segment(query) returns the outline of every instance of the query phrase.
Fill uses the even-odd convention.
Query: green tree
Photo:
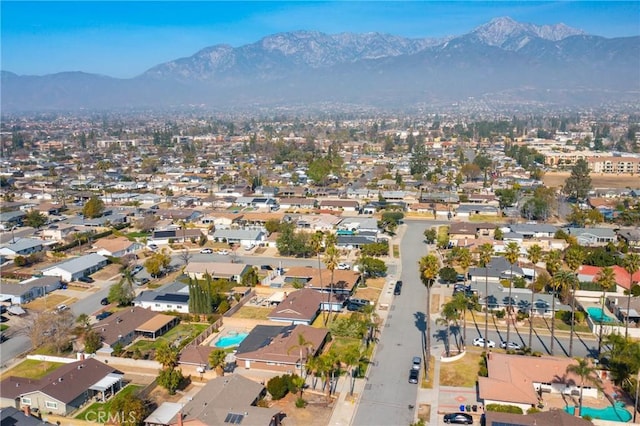
[[[94,330],[89,330],[84,333],[84,352],[88,354],[92,354],[102,347],[101,335]]]
[[[466,283],[468,271],[472,261],[472,257],[471,252],[467,247],[463,247],[458,250],[457,256],[456,254],[456,259],[460,267],[462,268],[465,282]]]
[[[440,269],[439,274],[441,280],[447,283],[452,283],[457,281],[457,277],[458,273],[457,272],[454,268],[450,267],[444,267]]]
[[[576,274],[584,259],[584,250],[579,246],[570,246],[565,253],[565,261],[568,267],[573,274]],[[577,275],[576,275],[576,279],[570,282],[571,286],[570,288],[571,292],[571,323],[569,347],[569,356],[572,356],[573,342],[575,331],[575,293],[577,289],[578,283]]]
[[[630,311],[631,299],[633,295],[632,289],[633,287],[633,276],[640,268],[640,254],[628,253],[625,257],[623,264],[625,269],[629,275],[629,288],[627,298],[627,308],[626,312],[629,313]],[[628,336],[628,329],[630,321],[627,317],[625,324],[625,338],[629,337]]]
[[[565,180],[564,193],[570,196],[580,200],[586,199],[591,188],[591,178],[589,175],[589,166],[586,160],[582,159],[578,159],[572,169],[571,175]]]
[[[592,365],[590,361],[585,358],[576,358],[577,364],[571,364],[566,367],[566,372],[575,374],[580,377],[580,382],[579,411],[580,415],[582,415],[583,397],[583,388],[585,383],[588,382],[598,385],[598,380],[594,373],[596,372],[596,368]]]
[[[174,347],[170,346],[166,340],[161,340],[158,344],[155,353],[154,359],[161,364],[163,369],[174,369],[178,364],[178,351]]]
[[[312,252],[316,255],[318,263],[318,272],[319,280],[321,291],[324,291],[323,287],[322,276],[322,266],[320,254],[323,250],[324,238],[324,234],[318,231],[312,236],[309,242],[310,247]]]
[[[307,174],[309,178],[313,180],[316,185],[325,185],[332,168],[331,161],[326,158],[323,157],[312,160],[309,164]]]
[[[255,268],[251,267],[243,276],[242,274],[241,282],[243,286],[246,286],[253,287],[259,283],[259,277],[257,272]]]
[[[485,291],[484,295],[485,307],[485,319],[484,342],[485,340],[484,350],[487,351],[488,333],[488,314],[489,310],[488,305],[488,266],[494,253],[493,245],[490,243],[486,243],[481,245],[478,249],[479,260],[480,264],[485,270]]]
[[[334,289],[334,273],[337,268],[340,261],[340,252],[334,244],[331,244],[326,247],[324,258],[324,262],[326,267],[331,273],[330,278],[330,291],[327,296],[327,303],[329,306]],[[324,324],[326,325],[330,316],[331,311],[327,311]]]
[[[180,385],[184,378],[181,369],[164,369],[160,371],[157,380],[158,384],[166,389],[170,395],[175,395],[176,391]]]
[[[512,206],[516,203],[517,199],[517,192],[513,189],[508,188],[506,189],[502,189],[494,191],[499,198],[499,205],[501,209]]]
[[[565,290],[563,289],[571,288],[576,278],[575,274],[570,271],[564,270],[560,270],[553,275],[552,284],[554,292],[552,300],[552,312],[550,354],[553,355],[554,353],[555,331],[555,319],[556,321],[555,301],[557,296]]]
[[[425,242],[426,240],[427,244],[434,244],[437,238],[437,232],[434,228],[429,228],[424,231]]]
[[[292,346],[287,350],[288,354],[293,351],[299,351],[299,357],[298,362],[300,373],[300,377],[305,377],[306,366],[306,362],[309,357],[309,350],[313,348],[313,343],[305,338],[304,333],[300,332],[297,335],[297,344]]]
[[[535,289],[536,275],[536,266],[542,259],[542,248],[538,244],[534,244],[527,249],[527,256],[528,260],[532,262],[533,266],[533,279],[531,287],[531,297],[529,309],[530,314],[529,321],[529,330],[528,347],[531,348],[532,346],[533,322],[533,316],[534,308],[533,310]]]
[[[215,349],[210,352],[208,359],[209,364],[211,368],[215,369],[217,374],[220,376],[224,376],[224,369],[223,369],[227,353],[222,349]]]
[[[458,308],[458,303],[454,300],[451,301],[444,304],[440,313],[440,318],[436,319],[436,324],[440,324],[445,326],[445,352],[447,357],[449,357],[451,352],[450,343],[451,325],[457,325],[460,316],[460,312]],[[456,346],[460,352],[460,345],[456,337]],[[457,293],[456,295],[463,293]]]
[[[425,375],[429,371],[430,357],[430,306],[431,288],[434,283],[440,268],[439,261],[437,257],[431,253],[419,259],[419,266],[420,278],[427,290],[427,295],[425,317],[426,329],[425,344],[423,349],[426,355],[425,358]]]
[[[601,312],[604,317],[604,311],[606,295],[606,292],[612,288],[614,288],[616,284],[615,272],[610,266],[602,268],[597,277],[596,281],[602,289],[601,304]],[[603,333],[604,323],[600,320],[599,326],[598,349],[598,356],[601,356]]]
[[[125,397],[117,394],[113,399],[109,407],[109,411],[113,419],[119,419],[119,426],[137,426],[143,424],[144,420],[148,414],[147,404],[136,394],[129,394]]]
[[[82,211],[83,216],[87,218],[96,218],[101,216],[105,208],[104,202],[97,196],[93,196],[84,204]]]
[[[512,290],[514,277],[513,274],[513,267],[518,261],[520,254],[520,249],[518,243],[512,241],[506,244],[504,257],[510,264],[510,279],[508,297],[509,304],[507,310],[507,315],[511,316],[513,312],[512,301]],[[511,321],[507,319],[507,326],[506,341],[510,342]]]
[[[25,225],[31,227],[38,229],[47,223],[47,217],[43,214],[36,210],[30,210],[25,216],[24,221],[23,219]]]

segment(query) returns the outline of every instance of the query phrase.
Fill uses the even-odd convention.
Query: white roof
[[[110,373],[89,388],[92,390],[103,392],[109,388],[123,379],[124,375],[115,373]]]

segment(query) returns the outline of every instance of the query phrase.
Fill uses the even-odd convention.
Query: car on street
[[[112,312],[108,311],[104,311],[96,315],[96,320],[100,321],[112,315]]]
[[[199,253],[204,254],[212,254],[213,252],[214,251],[210,248],[205,248],[199,251],[201,252]]]
[[[141,286],[146,284],[150,281],[149,278],[143,277],[145,278],[142,278],[135,280],[135,282],[137,286]]]
[[[351,266],[347,263],[339,263],[337,269],[340,270],[350,270],[351,268]]]
[[[414,356],[412,359],[412,369],[415,370],[420,370],[422,358],[419,356]]]
[[[142,271],[143,270],[143,266],[141,265],[137,265],[133,267],[131,271],[131,274],[134,275]]]
[[[409,376],[409,380],[408,378],[409,383],[416,384],[418,383],[419,375],[419,370],[413,369],[413,367],[410,371]]]
[[[513,350],[520,350],[522,349],[521,345],[515,342],[510,341],[508,342],[502,341],[500,345],[500,346],[502,349]]]
[[[223,255],[229,255],[229,250],[223,249],[218,251],[218,254]]]
[[[480,337],[473,339],[473,345],[479,347],[484,347],[485,345],[485,339]],[[487,347],[492,348],[496,347],[495,346],[495,342],[491,340],[487,340]]]
[[[400,295],[402,290],[402,285],[404,284],[400,280],[396,282],[394,289],[394,295]]]
[[[470,414],[464,413],[446,413],[443,419],[445,424],[473,424],[473,418]]]
[[[100,302],[103,306],[109,305],[109,301],[107,297],[103,298],[102,298]]]

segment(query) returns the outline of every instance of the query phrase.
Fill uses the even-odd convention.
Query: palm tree
[[[640,254],[630,253],[632,254],[627,254],[624,260],[624,266],[625,270],[629,273],[629,285],[627,303],[627,315],[625,329],[625,338],[628,337],[629,317],[630,307],[632,294],[633,280],[633,276],[640,268]]]
[[[485,346],[484,348],[487,352],[488,336],[488,271],[488,266],[490,262],[494,252],[493,246],[489,243],[484,243],[479,248],[479,257],[480,265],[485,268],[485,292],[484,296],[485,302],[485,325],[484,336]]]
[[[220,376],[224,376],[224,371],[223,367],[225,363],[226,355],[225,350],[221,349],[215,349],[209,353],[208,361],[211,367],[216,370],[216,373]]]
[[[131,270],[128,268],[122,272],[122,276],[118,284],[122,289],[122,294],[123,298],[130,302],[135,297],[134,282],[135,280]]]
[[[547,270],[552,277],[558,272],[561,266],[561,252],[558,250],[552,250],[548,252],[544,258]]]
[[[161,364],[163,369],[167,370],[171,370],[175,368],[178,364],[178,351],[174,348],[170,346],[168,342],[163,340],[158,345],[156,349],[154,358],[157,362]]]
[[[326,325],[330,316],[331,312],[330,308],[331,298],[333,294],[334,278],[334,272],[340,262],[340,253],[335,245],[328,245],[325,251],[324,261],[326,268],[330,270],[331,274],[330,283],[330,291],[327,297],[327,305],[328,312],[325,318],[324,325]]]
[[[443,325],[445,326],[446,343],[445,346],[446,356],[449,357],[450,355],[450,332],[452,323],[456,324],[460,316],[459,307],[459,302],[456,300],[452,300],[444,305],[440,313],[440,318],[436,319],[436,324]],[[460,351],[460,346],[456,338],[456,346]],[[464,294],[462,293],[456,293],[459,294]]]
[[[464,277],[465,285],[466,283],[468,270],[471,264],[472,258],[471,253],[469,249],[463,246],[458,252],[456,257],[459,265],[463,269]]]
[[[552,285],[554,292],[552,300],[552,311],[551,334],[550,354],[553,355],[554,353],[555,329],[555,305],[556,295],[562,292],[566,288],[572,285],[573,281],[575,281],[575,274],[569,271],[565,270],[559,270],[553,277],[552,281]]]
[[[575,332],[575,293],[579,283],[576,274],[584,259],[584,251],[578,246],[572,246],[565,252],[565,261],[571,272],[575,275],[575,279],[571,281],[571,322],[570,331],[569,352],[569,356],[572,357],[573,340]]]
[[[427,374],[429,370],[430,356],[430,304],[431,288],[437,276],[439,269],[439,262],[437,257],[431,253],[423,257],[419,260],[419,265],[420,277],[427,290],[427,296],[425,318],[426,327],[425,350],[425,374]]]
[[[507,328],[506,341],[509,342],[510,340],[510,328],[511,323],[510,318],[512,311],[512,300],[513,274],[513,266],[518,260],[520,253],[520,249],[518,243],[512,241],[506,244],[504,257],[510,264],[510,276],[509,291],[508,295],[509,303],[507,314],[508,319],[507,322]]]
[[[351,377],[350,395],[353,395],[354,385],[355,387],[356,370],[352,371],[353,366],[359,367],[359,363],[363,358],[363,353],[361,349],[359,344],[352,344],[343,349],[340,354],[341,361],[346,365],[346,370],[347,374]]]
[[[542,248],[538,244],[534,244],[528,248],[527,253],[527,258],[532,262],[533,266],[533,280],[531,288],[530,313],[529,322],[530,322],[528,343],[528,347],[531,348],[532,346],[533,320],[533,315],[534,311],[533,307],[534,303],[535,286],[536,278],[536,267],[537,263],[541,261],[542,257]]]
[[[324,236],[323,232],[316,232],[311,238],[309,243],[312,251],[316,254],[318,262],[318,272],[321,291],[323,291],[321,258],[320,254],[323,248]]]
[[[308,357],[308,351],[313,348],[313,343],[305,339],[304,333],[300,332],[297,335],[297,344],[288,348],[287,353],[289,353],[294,350],[299,350],[299,359],[300,377],[304,378],[305,367],[306,361]],[[306,350],[307,354],[303,357],[303,350]]]
[[[601,306],[601,319],[599,327],[598,350],[598,356],[600,356],[602,347],[602,336],[603,332],[604,324],[602,320],[604,317],[605,295],[606,291],[607,291],[616,285],[615,272],[611,267],[603,267],[597,277],[597,282],[602,289]]]
[[[577,364],[571,364],[567,366],[566,371],[573,373],[580,377],[580,385],[579,408],[579,412],[581,416],[582,411],[583,397],[583,387],[585,382],[589,382],[597,384],[597,378],[593,375],[596,370],[594,366],[585,358],[576,358]]]

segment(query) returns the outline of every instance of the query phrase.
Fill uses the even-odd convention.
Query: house
[[[55,426],[55,424],[41,419],[32,415],[31,412],[30,406],[25,406],[23,410],[19,410],[13,407],[5,407],[0,409],[0,424],[10,426]]]
[[[189,295],[188,288],[185,284],[183,291],[175,291],[171,292],[151,290],[143,291],[133,300],[134,306],[138,306],[152,311],[159,312],[173,311],[183,313],[189,313]]]
[[[337,294],[347,296],[352,294],[359,283],[361,278],[359,273],[351,270],[341,270],[337,269],[332,272],[327,269],[321,269],[319,273],[317,268],[301,267],[291,267],[283,275],[285,282],[292,283],[296,281],[308,288],[323,292],[328,292],[332,291]],[[333,286],[331,283],[333,278]]]
[[[514,233],[521,234],[525,239],[540,238],[553,238],[558,229],[558,228],[552,225],[546,224],[513,224],[509,225],[510,230]]]
[[[32,238],[16,238],[10,242],[2,245],[0,248],[0,256],[4,256],[10,259],[12,259],[18,256],[27,256],[31,254],[43,251],[46,242],[40,239]]]
[[[92,328],[101,335],[103,343],[110,348],[119,343],[124,347],[131,343],[135,338],[140,336],[153,339],[165,333],[176,325],[180,321],[177,317],[157,313],[150,310],[137,306],[115,312],[108,317],[93,324]],[[108,349],[99,351],[109,353],[112,351]]]
[[[211,237],[214,241],[225,242],[232,244],[239,244],[246,247],[261,244],[266,238],[266,234],[263,230],[257,229],[216,229]]]
[[[308,359],[315,356],[321,352],[328,338],[328,330],[324,328],[317,328],[305,325],[272,326],[268,325],[257,325],[242,342],[237,349],[235,356],[240,367],[283,372],[291,374],[299,374],[301,365],[305,364]],[[308,343],[308,347],[299,348],[300,336]]]
[[[265,386],[259,383],[238,374],[219,377],[207,382],[205,386],[190,399],[174,416],[167,425],[174,426],[198,426],[213,425],[236,424],[262,426],[279,426],[281,419],[286,416],[277,409],[258,407],[256,403],[267,394]]]
[[[66,282],[70,282],[76,280],[81,277],[89,275],[103,268],[108,263],[108,259],[101,255],[96,253],[92,253],[58,263],[42,270],[42,274],[48,276],[57,276]]]
[[[609,243],[615,243],[617,239],[616,235],[613,229],[607,228],[562,228],[565,233],[576,238],[579,245],[588,246],[603,246]]]
[[[287,295],[283,301],[279,304],[268,314],[267,318],[272,321],[283,322],[294,324],[311,325],[319,313],[321,304],[328,297],[324,294],[312,289],[301,289]]]
[[[351,212],[355,212],[359,211],[359,205],[358,201],[352,200],[336,200],[326,199],[320,201],[318,205],[321,210],[333,210]]]
[[[59,242],[61,242],[69,238],[73,233],[78,232],[75,226],[63,223],[57,222],[59,223],[52,224],[42,230],[41,237],[45,240],[53,240]]]
[[[279,203],[281,209],[315,209],[317,205],[317,200],[313,198],[302,198],[298,197],[284,198],[282,197],[278,199]]]
[[[14,227],[22,225],[22,220],[26,217],[26,213],[23,211],[9,211],[5,212],[0,212],[0,230],[10,230]]]
[[[125,237],[115,237],[117,238],[100,239],[93,244],[93,248],[97,249],[97,253],[104,256],[108,256],[118,258],[134,253],[144,246],[140,243],[131,241]]]
[[[171,242],[183,242],[191,240],[198,240],[204,235],[200,229],[167,229],[163,230],[154,230],[147,243],[153,243],[159,245],[165,245]]]
[[[191,343],[183,348],[179,355],[179,364],[190,365],[201,367],[205,367],[209,366],[209,356],[212,351],[216,349],[214,346],[208,345],[200,345]]]
[[[636,297],[633,297],[629,300],[628,296],[608,296],[605,300],[605,304],[610,311],[615,315],[617,319],[624,323],[628,321],[635,324],[636,328],[640,323],[640,299]]]
[[[283,222],[291,222],[295,223],[296,227],[300,229],[315,231],[328,231],[330,232],[343,220],[337,215],[322,213],[324,214],[286,214],[283,218]]]
[[[628,246],[632,247],[636,247],[636,248],[640,247],[640,229],[636,228],[635,229],[631,228],[632,229],[620,229],[617,233],[619,238],[625,241]]]
[[[123,385],[124,374],[116,369],[93,358],[83,360],[62,365],[41,379],[32,379],[10,376],[0,382],[0,402],[3,407],[9,406],[21,409],[28,406],[32,410],[36,408],[43,412],[49,412],[60,415],[67,415],[93,399],[97,398],[104,401],[121,389]]]
[[[253,267],[250,265],[235,263],[211,262],[190,262],[184,269],[184,273],[188,275],[191,278],[200,280],[204,279],[207,274],[213,279],[223,279],[240,284],[242,283],[242,277]]]
[[[336,247],[350,250],[355,249],[359,249],[364,246],[378,242],[377,233],[372,234],[363,232],[357,235],[345,235],[338,233],[336,241]]]
[[[365,232],[378,233],[379,229],[378,226],[378,222],[375,218],[359,217],[346,217],[338,224],[337,229],[342,230],[350,231],[354,233]]]
[[[500,212],[499,207],[485,204],[460,204],[455,211],[456,216],[461,219],[469,219],[472,215],[495,216],[499,216]]]
[[[486,360],[487,364],[488,377],[478,377],[479,396],[483,401],[485,406],[491,404],[513,405],[522,408],[525,412],[530,408],[536,406],[544,393],[553,393],[567,395],[579,395],[581,379],[578,375],[567,371],[567,367],[577,363],[574,359],[553,357],[536,357],[504,354],[498,353],[489,353]],[[598,388],[586,381],[582,388],[584,397],[598,398]]]
[[[491,282],[498,282],[502,279],[510,280],[511,275],[511,271],[513,271],[513,277],[524,277],[524,273],[521,267],[516,264],[512,266],[507,260],[502,257],[493,257],[486,267],[471,267],[468,272],[469,278],[472,282],[484,282],[486,276]]]
[[[60,277],[47,276],[45,277],[34,277],[23,281],[18,284],[0,283],[0,302],[9,302],[13,305],[20,305],[25,304],[37,298],[45,295],[61,287]]]
[[[228,229],[232,227],[242,216],[242,214],[235,213],[221,212],[215,212],[206,215],[200,218],[200,224],[204,225],[209,226],[213,225],[215,229]]]

